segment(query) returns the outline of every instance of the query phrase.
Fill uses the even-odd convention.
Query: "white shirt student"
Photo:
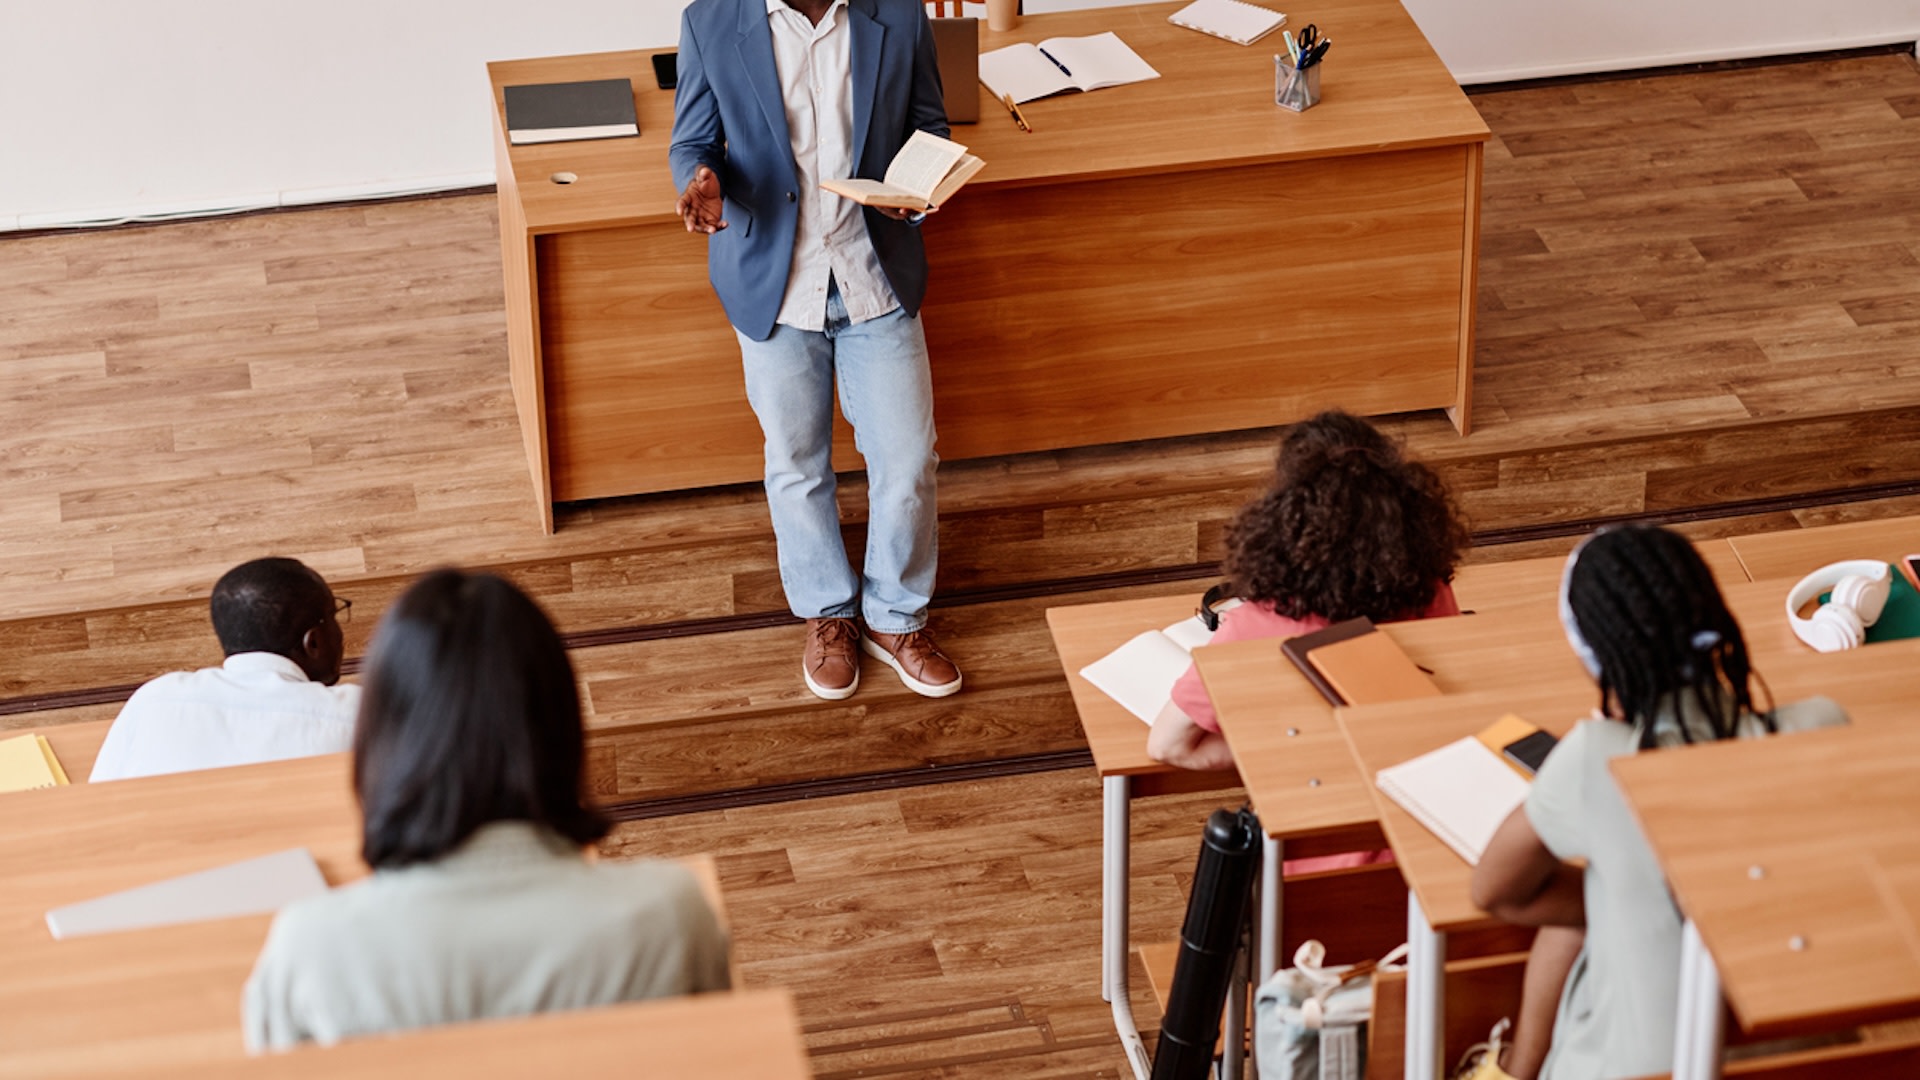
[[[227,655],[222,666],[160,676],[139,688],[116,718],[102,746],[90,778],[94,782],[263,762],[349,750],[361,694],[358,686],[337,686],[344,639],[337,615],[349,605],[336,600],[323,578],[293,559],[268,558],[247,563],[224,574],[214,589],[210,604],[215,630]]]

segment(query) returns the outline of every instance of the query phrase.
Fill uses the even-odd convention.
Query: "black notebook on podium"
[[[508,86],[503,89],[509,144],[516,145],[635,136],[639,133],[631,80],[621,78],[575,82]]]

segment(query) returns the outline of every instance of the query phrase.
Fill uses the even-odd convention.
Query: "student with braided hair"
[[[1639,1076],[1672,1069],[1681,924],[1656,860],[1607,768],[1612,758],[1668,746],[1841,725],[1848,719],[1836,703],[1823,697],[1760,709],[1753,698],[1756,683],[1742,634],[1704,562],[1684,536],[1652,526],[1627,526],[1595,533],[1570,555],[1561,590],[1561,615],[1569,643],[1599,687],[1599,708],[1557,745],[1536,776],[1525,804],[1500,827],[1474,873],[1475,903],[1509,922],[1546,928],[1584,928],[1585,942],[1566,976],[1543,970],[1540,946],[1528,965],[1528,988],[1562,985],[1549,1053],[1539,1075],[1549,1080]]]
[[[1328,411],[1286,429],[1268,490],[1240,511],[1228,534],[1227,576],[1242,604],[1223,613],[1213,642],[1296,637],[1360,615],[1379,622],[1459,614],[1449,582],[1470,537],[1441,481],[1429,467],[1406,458],[1399,447],[1364,420],[1341,411]],[[1151,728],[1147,750],[1156,760],[1190,769],[1229,769],[1234,763],[1197,670],[1191,666],[1172,690],[1177,713],[1165,713]]]

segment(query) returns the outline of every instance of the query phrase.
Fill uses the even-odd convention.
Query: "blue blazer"
[[[709,277],[733,325],[754,341],[770,337],[786,287],[797,227],[798,179],[775,62],[766,0],[694,0],[683,14],[670,162],[677,190],[684,191],[698,165],[707,165],[719,176],[728,227],[709,237]],[[916,128],[946,137],[948,130],[931,31],[921,0],[849,0],[854,174],[881,180],[888,165]],[[865,222],[880,263],[898,300],[909,314],[917,314],[926,290],[927,266],[918,228],[867,208]]]

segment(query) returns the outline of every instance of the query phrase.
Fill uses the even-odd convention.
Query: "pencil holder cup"
[[[1303,69],[1295,66],[1288,54],[1275,55],[1276,73],[1275,101],[1278,105],[1296,112],[1301,112],[1319,103],[1321,97],[1320,86],[1321,64],[1312,64]]]

